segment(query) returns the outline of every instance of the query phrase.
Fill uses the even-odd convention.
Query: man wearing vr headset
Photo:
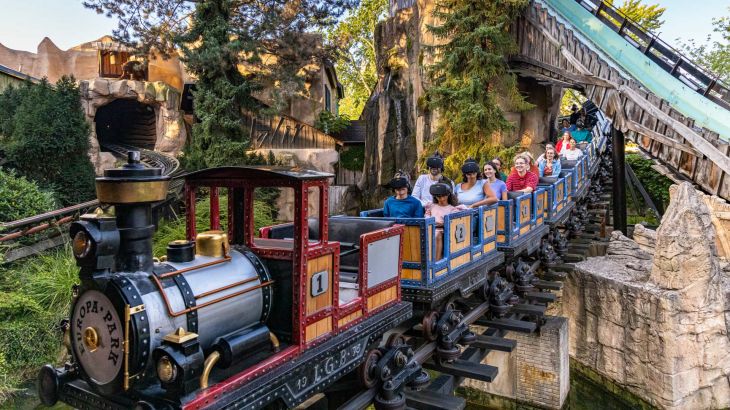
[[[430,187],[438,183],[443,183],[451,186],[452,193],[454,190],[454,183],[450,179],[443,175],[444,167],[443,157],[436,151],[432,156],[427,159],[426,164],[429,172],[419,176],[415,184],[412,195],[421,202],[424,207],[433,202],[433,197],[430,191]],[[455,202],[451,204],[455,206]]]
[[[406,218],[420,218],[424,216],[424,208],[420,201],[409,194],[410,188],[410,184],[406,173],[399,171],[389,183],[388,187],[394,190],[395,195],[388,198],[385,202],[383,208],[383,213],[384,217]]]

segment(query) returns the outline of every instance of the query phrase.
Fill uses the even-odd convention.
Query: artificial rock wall
[[[360,186],[363,190],[378,194],[378,188],[389,181],[395,172],[401,169],[410,173],[413,179],[420,173],[417,163],[418,158],[431,153],[427,151],[428,143],[434,139],[440,117],[438,112],[428,109],[426,95],[430,83],[426,68],[433,63],[433,58],[426,48],[439,43],[427,26],[437,24],[432,15],[434,0],[413,0],[413,6],[394,11],[393,16],[378,25],[375,32],[376,65],[379,79],[361,117],[366,121],[365,170]],[[561,90],[540,84],[533,80],[518,78],[518,87],[529,102],[535,105],[534,109],[519,113],[506,112],[506,118],[516,125],[513,132],[493,135],[487,143],[508,146],[519,144],[537,154],[542,152],[541,146],[548,138],[551,123],[559,109]]]
[[[614,231],[606,256],[591,258],[576,265],[576,270],[569,275],[563,293],[563,314],[570,319],[570,352],[575,359],[605,376],[657,407],[671,409],[727,408],[730,404],[730,342],[726,320],[728,313],[726,290],[729,281],[723,275],[715,244],[716,234],[709,211],[702,198],[689,183],[683,183],[676,191],[656,233],[639,228],[637,237],[639,244]]]

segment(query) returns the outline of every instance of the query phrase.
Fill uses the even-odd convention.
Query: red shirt
[[[536,190],[538,183],[538,175],[532,172],[527,171],[524,176],[520,176],[517,172],[510,174],[507,180],[506,185],[508,191],[518,191],[523,189],[527,187],[532,187],[533,191]]]

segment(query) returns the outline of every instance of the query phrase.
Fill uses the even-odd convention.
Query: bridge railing
[[[600,0],[574,0],[658,65],[692,89],[721,106],[730,110],[730,85],[722,82],[716,74],[692,61],[677,50],[646,29],[642,27],[636,22],[624,15],[612,5]]]

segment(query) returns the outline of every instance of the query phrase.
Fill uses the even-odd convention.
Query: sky
[[[111,34],[112,29],[116,27],[116,21],[84,8],[81,0],[0,0],[0,43],[9,48],[35,52],[39,43],[44,37],[48,37],[60,48],[64,50],[79,44],[96,39],[106,34]],[[711,18],[730,14],[728,0],[644,0],[645,3],[658,3],[667,8],[664,17],[665,24],[660,30],[660,37],[674,46],[678,37],[684,40],[694,39],[698,43],[703,43],[708,34],[712,33]],[[621,0],[615,0],[614,4],[620,4]]]

